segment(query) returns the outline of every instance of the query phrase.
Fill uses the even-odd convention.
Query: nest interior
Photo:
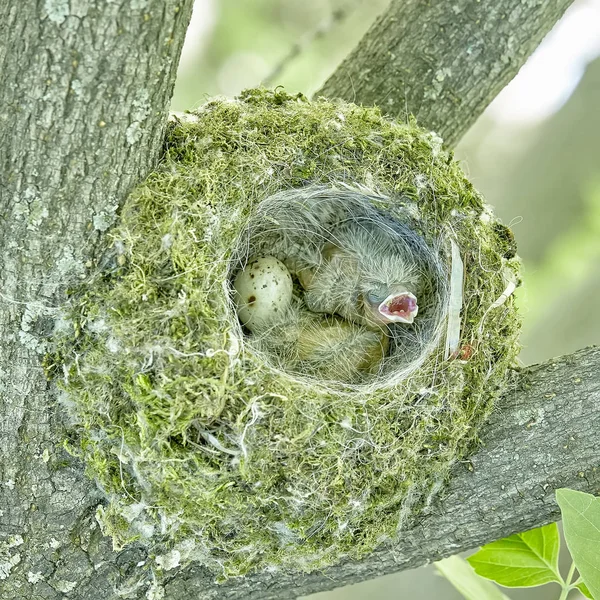
[[[312,375],[313,383],[338,382],[370,385],[374,388],[392,385],[404,379],[422,363],[440,341],[447,324],[451,259],[448,255],[449,244],[437,227],[430,231],[426,228],[418,205],[406,197],[381,197],[362,187],[359,191],[348,187],[348,182],[330,182],[330,186],[308,185],[279,192],[261,201],[250,218],[246,232],[240,235],[233,267],[233,276],[247,268],[252,257],[273,256],[287,264],[293,273],[310,273],[308,282],[295,281],[293,301],[289,309],[272,314],[266,331],[250,331],[247,339],[251,345],[276,367],[305,379]],[[374,294],[373,305],[383,301],[394,288],[408,293],[409,289],[418,303],[418,316],[414,321],[380,325],[370,319],[368,295]],[[254,286],[249,297],[256,301]],[[351,390],[363,394],[367,388]]]
[[[279,91],[249,90],[236,100],[216,99],[169,126],[163,160],[125,202],[117,225],[105,235],[105,248],[85,283],[74,288],[57,332],[49,369],[60,381],[63,399],[71,417],[70,450],[84,459],[89,474],[98,481],[109,501],[97,516],[117,549],[137,539],[158,551],[178,551],[182,563],[194,559],[213,569],[220,578],[242,575],[252,569],[290,568],[307,571],[335,563],[343,557],[358,558],[384,542],[391,541],[423,510],[447,476],[451,465],[475,447],[478,431],[505,385],[506,373],[516,357],[519,320],[512,296],[502,298],[509,280],[518,281],[518,261],[511,232],[497,221],[437,136],[411,123],[395,123],[375,109],[322,99],[311,101]],[[388,199],[386,210],[416,207],[410,217],[427,241],[451,237],[459,248],[465,270],[459,350],[447,358],[442,338],[412,372],[369,387],[320,385],[315,379],[302,379],[270,364],[245,338],[232,305],[229,285],[236,247],[263,200],[285,189],[345,185]]]

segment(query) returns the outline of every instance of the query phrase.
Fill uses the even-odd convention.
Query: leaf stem
[[[571,590],[575,588],[571,584],[576,567],[574,562],[572,562],[566,580],[562,584],[562,590],[560,595],[559,600],[566,600]]]

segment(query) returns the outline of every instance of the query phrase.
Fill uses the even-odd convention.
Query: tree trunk
[[[81,276],[91,248],[116,217],[117,204],[157,159],[177,62],[191,10],[192,0],[43,0],[25,0],[0,6],[0,177],[0,412],[0,591],[5,598],[110,600],[118,598],[291,598],[420,564],[557,517],[552,490],[561,485],[597,492],[600,482],[593,451],[598,423],[600,350],[591,350],[515,375],[515,387],[483,433],[487,447],[473,458],[474,472],[458,467],[447,498],[393,549],[382,549],[361,563],[346,563],[320,575],[258,574],[217,586],[201,567],[170,571],[163,587],[154,585],[139,566],[152,562],[142,545],[114,553],[96,525],[93,512],[103,496],[83,474],[83,467],[61,450],[62,422],[55,391],[46,382],[40,362],[63,287]],[[353,100],[351,81],[358,101],[377,103],[397,115],[411,109],[427,125],[455,140],[511,76],[568,4],[568,0],[549,2],[500,0],[492,5],[471,0],[443,3],[396,1],[324,90]]]
[[[84,476],[82,465],[70,459],[60,447],[61,425],[55,394],[47,384],[40,361],[62,287],[81,276],[89,249],[115,219],[117,206],[134,184],[144,176],[158,157],[180,52],[192,7],[192,0],[48,0],[1,2],[0,93],[0,410],[0,576],[0,597],[14,599],[47,598],[115,598],[115,590],[125,582],[130,567],[125,558],[136,550],[117,557],[104,539],[89,543],[95,524],[92,511],[101,498],[93,483]]]

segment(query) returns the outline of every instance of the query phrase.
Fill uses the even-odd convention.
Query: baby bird
[[[253,237],[258,243],[256,254],[264,253],[275,256],[286,265],[305,290],[304,299],[308,308],[314,312],[339,315],[350,321],[370,327],[380,328],[395,323],[412,324],[418,312],[418,295],[423,267],[420,260],[429,253],[425,243],[416,233],[375,208],[366,195],[353,191],[341,191],[314,186],[304,189],[281,192],[264,202],[257,219],[260,223]]]
[[[304,299],[308,308],[314,312],[340,315],[349,321],[373,328],[382,328],[395,323],[412,324],[418,312],[417,293],[419,286],[419,272],[417,264],[411,255],[410,249],[404,248],[400,240],[387,237],[383,231],[371,222],[351,221],[337,228],[334,233],[334,242],[329,242],[323,246],[321,263],[315,269],[307,269],[298,276],[305,290]]]
[[[377,373],[382,360],[388,349],[388,338],[381,330],[375,331],[330,315],[324,316],[313,313],[307,309],[299,301],[292,304],[286,312],[274,318],[270,328],[255,336],[253,342],[256,347],[263,352],[277,358],[283,368],[299,374],[317,377],[322,380],[361,383],[366,375]]]

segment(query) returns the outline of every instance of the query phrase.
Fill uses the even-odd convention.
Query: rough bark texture
[[[52,312],[62,286],[82,274],[87,252],[114,219],[118,202],[150,168],[159,151],[178,60],[193,0],[25,0],[0,3],[0,413],[0,597],[9,599],[112,598],[130,562],[109,552],[106,541],[88,542],[94,525],[93,508],[99,497],[94,485],[84,477],[82,466],[70,460],[60,446],[60,416],[40,365]]]
[[[555,487],[568,486],[595,492],[600,485],[595,448],[598,426],[600,350],[591,350],[515,375],[515,391],[510,393],[483,435],[487,446],[473,459],[474,473],[459,466],[448,498],[394,549],[382,550],[360,564],[346,564],[319,575],[257,575],[216,587],[200,567],[170,573],[164,589],[152,586],[138,566],[151,560],[140,546],[115,554],[95,524],[94,511],[102,497],[79,464],[61,450],[61,412],[39,366],[44,343],[62,287],[80,275],[88,252],[114,219],[117,205],[157,156],[180,47],[191,10],[191,0],[26,0],[0,3],[0,407],[0,593],[3,598],[112,600],[121,597],[181,600],[192,598],[289,598],[406,568],[548,521],[558,515],[552,492]],[[409,72],[383,72],[381,80],[345,73],[339,80],[354,81],[355,88],[385,106],[398,93],[384,81],[396,79],[408,95],[395,114],[402,114],[406,106],[452,142],[509,78],[568,3],[562,0],[551,3],[502,0],[497,3],[426,3],[413,1],[392,5],[401,23],[411,23],[411,44],[406,46],[394,20],[387,23],[391,30],[362,44],[361,48],[389,46],[392,57],[404,51]],[[504,20],[510,24],[510,32],[498,39]]]
[[[393,0],[386,12],[382,14],[357,46],[315,95],[337,97],[364,105],[378,105],[387,113],[402,120],[412,113],[421,125],[439,133],[450,147],[454,146],[499,92],[512,78],[573,0],[496,0],[492,1],[468,0],[449,2],[426,0]]]

